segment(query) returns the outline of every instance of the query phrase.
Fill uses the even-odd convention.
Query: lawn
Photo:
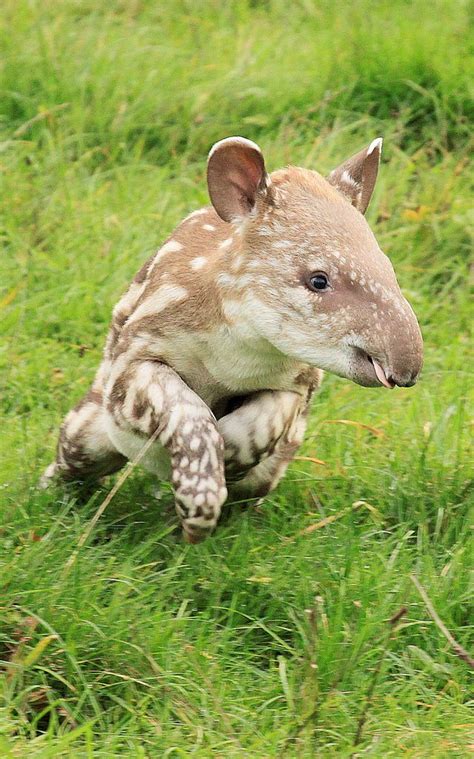
[[[473,751],[472,672],[429,614],[430,603],[463,649],[474,650],[472,488],[469,440],[473,365],[470,357],[469,226],[473,220],[468,157],[473,67],[469,52],[468,3],[462,0],[347,2],[341,0],[156,2],[149,0],[4,0],[0,12],[0,180],[1,184],[0,323],[1,484],[0,561],[0,756],[36,759],[63,757],[352,757],[469,757]],[[111,309],[141,264],[185,214],[206,203],[205,158],[213,141],[239,133],[261,144],[270,170],[290,162],[326,172],[381,134],[385,137],[383,160],[368,218],[420,320],[425,342],[425,366],[417,387],[390,392],[363,388],[328,375],[314,404],[306,442],[278,489],[259,507],[229,506],[215,535],[197,547],[183,544],[168,490],[158,505],[151,477],[135,469],[95,524],[90,523],[114,482],[113,478],[86,500],[68,489],[37,490],[38,478],[53,456],[61,417],[86,390],[100,358]]]

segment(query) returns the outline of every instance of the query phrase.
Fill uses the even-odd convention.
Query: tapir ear
[[[229,222],[244,218],[252,211],[259,195],[265,194],[269,185],[269,178],[266,172],[263,155],[258,145],[247,139],[240,137],[229,137],[218,142],[213,146],[209,154],[207,172],[207,179],[210,198],[217,213],[223,220]]]
[[[369,147],[357,153],[330,173],[327,180],[349,199],[349,201],[364,215],[372,195],[378,172],[383,140],[379,137],[372,141]]]

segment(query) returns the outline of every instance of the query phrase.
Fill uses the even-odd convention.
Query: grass
[[[3,661],[0,752],[4,757],[350,757],[354,752],[373,757],[468,757],[473,747],[469,672],[432,621],[409,575],[417,575],[443,621],[461,645],[472,650],[472,469],[469,462],[470,317],[468,290],[470,203],[469,136],[471,68],[468,47],[468,4],[460,0],[355,2],[181,2],[62,0],[5,0],[1,10],[1,202],[0,353],[1,441],[0,656]],[[386,136],[383,166],[368,217],[420,319],[426,343],[425,369],[416,388],[389,393],[367,390],[328,375],[315,405],[302,455],[323,459],[326,466],[295,460],[281,486],[258,509],[230,507],[214,537],[196,548],[182,544],[168,494],[159,508],[152,497],[152,478],[136,471],[117,494],[73,562],[69,559],[111,484],[82,504],[68,491],[38,492],[35,483],[52,457],[60,419],[87,388],[99,360],[112,306],[140,265],[187,212],[205,203],[204,155],[214,140],[237,132],[261,143],[271,169],[290,162],[327,171],[379,134]],[[403,606],[407,610],[387,643],[388,620]],[[353,743],[364,710],[366,719],[358,746]],[[380,674],[366,709],[366,696],[379,666]]]

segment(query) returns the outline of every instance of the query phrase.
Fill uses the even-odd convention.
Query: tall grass
[[[0,655],[3,661],[0,754],[13,757],[350,756],[365,698],[384,647],[387,620],[402,606],[408,608],[387,650],[357,751],[369,756],[469,757],[469,672],[431,620],[409,576],[416,573],[446,625],[464,647],[472,646],[472,471],[469,446],[472,376],[469,349],[471,313],[468,289],[471,209],[469,165],[472,65],[468,47],[468,2],[365,2],[182,2],[59,0],[6,2],[1,6],[0,159],[1,194],[0,347],[1,446]],[[381,133],[386,138],[383,165],[368,217],[419,317],[427,346],[424,373],[416,388],[388,393],[366,390],[328,375],[316,403],[302,454],[324,460],[325,466],[295,460],[283,484],[257,509],[231,506],[214,537],[198,547],[186,547],[178,539],[169,492],[157,506],[151,477],[136,472],[121,489],[70,567],[65,567],[111,483],[81,504],[72,491],[40,492],[35,487],[43,467],[52,459],[60,418],[85,391],[99,361],[111,308],[149,252],[158,246],[184,214],[206,202],[204,171],[206,153],[213,141],[229,134],[242,134],[261,143],[270,169],[290,162],[327,171]]]

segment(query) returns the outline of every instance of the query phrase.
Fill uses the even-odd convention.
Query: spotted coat
[[[214,529],[226,497],[262,497],[275,487],[302,441],[311,398],[325,369],[367,386],[413,385],[421,367],[422,343],[416,318],[400,291],[390,263],[380,249],[363,216],[375,184],[382,140],[377,139],[325,178],[316,172],[291,166],[268,175],[260,148],[244,138],[229,138],[214,145],[208,161],[208,185],[212,205],[191,213],[142,267],[115,308],[101,364],[89,393],[67,416],[61,429],[56,460],[45,472],[44,484],[55,476],[80,480],[112,473],[137,456],[150,436],[156,439],[140,462],[150,471],[172,483],[185,537],[194,543]]]

